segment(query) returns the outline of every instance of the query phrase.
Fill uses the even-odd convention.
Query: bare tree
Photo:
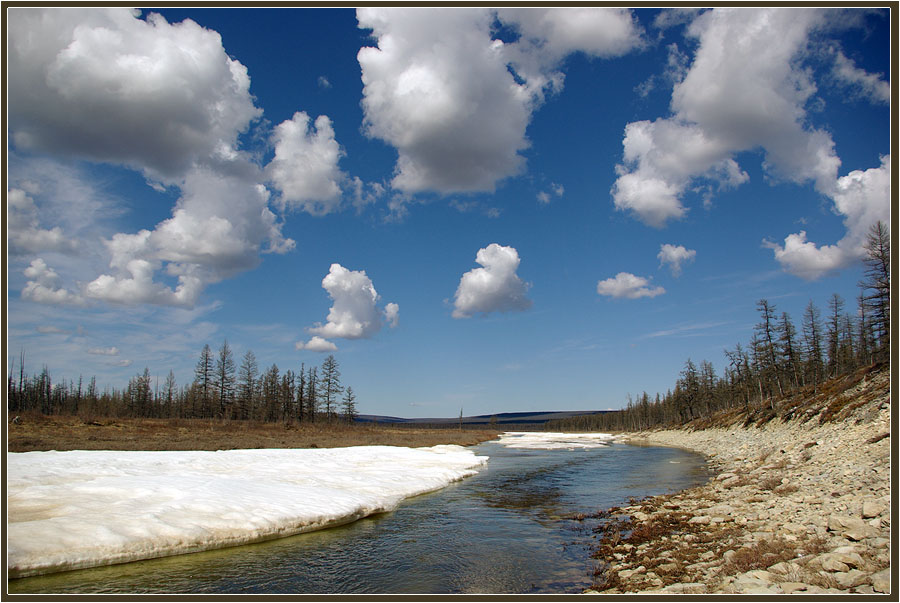
[[[331,419],[335,414],[339,396],[342,392],[343,388],[340,383],[340,372],[338,364],[333,355],[329,355],[323,362],[322,366],[321,383],[321,388],[320,392],[325,406],[325,411],[327,418]]]
[[[217,355],[213,382],[218,402],[218,413],[220,417],[227,417],[234,401],[235,387],[235,365],[232,352],[226,338],[223,343]]]
[[[867,292],[864,296],[864,303],[870,314],[873,328],[877,338],[878,354],[879,358],[887,358],[890,350],[890,234],[886,225],[879,220],[870,230],[865,245],[866,255],[863,260],[866,267],[864,280],[859,283]]]
[[[343,414],[346,421],[351,424],[353,423],[357,415],[356,404],[356,397],[353,391],[352,387],[347,387],[345,393],[342,404]]]

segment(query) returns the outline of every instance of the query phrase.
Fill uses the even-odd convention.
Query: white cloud
[[[819,246],[807,240],[807,233],[803,231],[785,237],[784,246],[764,240],[763,245],[773,250],[776,259],[787,272],[808,280],[814,280],[847,266],[863,257],[865,253],[864,245],[870,226],[880,220],[890,227],[891,169],[890,155],[882,157],[881,166],[863,171],[856,170],[837,180],[830,195],[834,202],[834,211],[844,217],[844,224],[847,230],[845,236],[834,245]]]
[[[245,66],[227,56],[218,33],[201,27],[189,19],[172,25],[159,15],[151,14],[144,20],[138,18],[139,11],[118,7],[92,8],[17,8],[10,11],[8,65],[10,134],[16,146],[94,160],[124,164],[144,171],[151,179],[174,182],[196,163],[229,158],[235,153],[237,136],[261,115],[249,92],[250,81]]]
[[[834,62],[832,73],[837,80],[848,87],[858,95],[869,100],[874,103],[883,104],[890,104],[891,88],[890,83],[877,74],[869,73],[859,67],[840,50],[834,50]]]
[[[394,328],[398,325],[399,317],[399,305],[393,302],[386,304],[384,311],[385,321],[390,328]]]
[[[330,267],[329,274],[324,277],[322,284],[334,303],[329,311],[326,324],[307,328],[309,333],[326,338],[339,338],[352,339],[369,338],[375,335],[382,327],[382,313],[391,327],[396,326],[400,307],[394,303],[388,303],[383,312],[378,310],[377,303],[380,298],[371,280],[364,271],[351,271],[334,262]]]
[[[562,197],[565,190],[563,186],[559,184],[555,183],[551,183],[550,192],[541,191],[537,194],[537,198],[540,204],[545,205],[549,204],[552,200],[551,193],[557,197]]]
[[[110,268],[98,277],[95,267],[83,288],[84,297],[129,305],[146,303],[192,307],[207,286],[258,265],[260,253],[285,253],[295,245],[281,234],[281,225],[269,208],[270,193],[262,184],[264,173],[238,146],[238,138],[261,113],[250,94],[247,68],[226,55],[220,35],[189,20],[172,25],[154,13],[141,20],[138,11],[110,7],[102,9],[16,9],[10,12],[10,130],[15,146],[62,156],[119,164],[142,171],[156,190],[165,191],[162,183],[181,191],[170,217],[150,229],[112,235],[76,228],[85,242],[104,239]],[[305,121],[299,139],[292,130],[306,114],[299,114],[275,129],[276,161],[272,171],[285,190],[284,201],[312,204],[303,191],[333,203],[332,190],[320,184],[328,175],[328,157],[318,164],[310,160],[317,155],[340,155],[327,116],[317,119],[317,132],[306,137]],[[28,211],[15,218],[34,230],[29,237],[17,236],[15,244],[34,252],[36,246],[60,245],[61,230],[39,231]],[[28,290],[28,298],[71,303],[71,298],[38,282]],[[304,165],[293,165],[290,179],[277,168],[296,159],[307,149]]]
[[[330,119],[324,115],[317,117],[313,127],[306,112],[296,112],[291,119],[277,125],[271,139],[275,147],[275,156],[266,169],[269,178],[281,192],[280,201],[286,206],[299,208],[313,215],[324,215],[339,209],[341,198],[340,182],[346,177],[338,167],[338,162],[344,154],[334,137],[334,131]]]
[[[525,160],[519,153],[530,146],[525,133],[533,112],[542,101],[545,90],[560,90],[564,76],[556,68],[567,53],[581,50],[595,56],[610,56],[627,52],[638,43],[639,35],[629,12],[610,8],[504,9],[496,13],[486,8],[409,8],[365,7],[357,10],[358,27],[371,30],[379,46],[362,48],[358,54],[364,86],[365,133],[395,147],[399,154],[392,186],[406,194],[429,190],[444,193],[493,190],[498,181],[521,172]],[[495,16],[523,33],[519,41],[507,44],[493,39],[491,29]]]
[[[329,352],[333,352],[338,350],[338,348],[334,343],[322,338],[318,336],[313,336],[307,343],[300,342],[296,342],[295,347],[298,350],[305,350],[322,353]]]
[[[477,268],[463,274],[455,294],[453,318],[468,318],[477,313],[488,313],[498,311],[523,311],[531,307],[532,301],[525,296],[530,285],[520,279],[516,272],[520,263],[520,259],[515,248],[493,243],[479,250],[476,255],[476,261],[483,268]]]
[[[665,293],[665,289],[661,286],[651,287],[648,278],[641,277],[625,272],[620,272],[615,277],[604,280],[598,282],[597,289],[599,295],[617,298],[637,299],[643,297],[655,297]]]
[[[687,33],[700,42],[689,69],[674,87],[671,103],[673,117],[633,123],[626,126],[623,158],[612,193],[616,208],[633,212],[640,219],[657,228],[687,212],[681,200],[686,190],[697,188],[697,179],[704,180],[708,199],[714,187],[726,188],[740,185],[749,178],[732,157],[739,152],[760,148],[765,151],[765,167],[772,177],[799,183],[813,181],[821,192],[833,185],[840,163],[828,132],[807,127],[805,106],[817,89],[808,72],[799,65],[799,58],[806,49],[811,33],[825,23],[825,12],[815,9],[728,7],[702,13],[691,24]]]
[[[327,77],[323,75],[318,77],[317,82],[320,88],[327,89],[332,87],[331,83]]]
[[[484,8],[402,8],[366,7],[357,10],[359,27],[373,29],[379,47],[363,47],[358,54],[364,84],[362,105],[365,113],[365,132],[394,146],[399,154],[392,186],[406,193],[434,190],[442,193],[493,190],[496,181],[519,172],[524,160],[518,153],[529,146],[524,133],[530,117],[529,96],[508,71],[500,47],[494,44],[490,34],[491,12]]]
[[[9,252],[13,255],[51,251],[71,252],[77,248],[76,243],[65,236],[59,226],[48,229],[41,229],[37,208],[32,198],[23,190],[16,188],[10,188],[7,194],[7,231]]]
[[[679,276],[682,271],[682,263],[692,262],[696,256],[696,250],[689,250],[682,245],[676,246],[669,244],[662,244],[657,257],[660,261],[660,267],[664,264],[668,264],[673,276]]]
[[[206,286],[258,265],[260,251],[283,253],[293,248],[294,242],[281,236],[281,226],[268,208],[269,191],[251,179],[220,174],[210,170],[197,169],[189,173],[183,185],[182,194],[170,218],[159,223],[153,231],[143,230],[135,234],[118,233],[106,242],[111,257],[110,267],[115,269],[115,274],[102,274],[86,286],[86,295],[92,298],[123,304],[146,303],[192,307]],[[155,278],[156,273],[164,270],[166,275],[178,280],[174,288]]]
[[[87,354],[98,355],[114,356],[119,354],[119,349],[114,346],[106,348],[87,348]]]
[[[559,7],[555,8],[527,7],[509,7],[496,10],[500,19],[513,25],[526,40],[557,61],[574,52],[581,52],[596,57],[610,57],[621,56],[642,45],[641,31],[630,11],[619,7]]]
[[[34,302],[50,304],[77,305],[84,305],[84,299],[78,294],[59,287],[60,278],[57,272],[49,267],[42,258],[36,258],[24,271],[24,275],[29,279],[21,292],[21,297]]]
[[[58,327],[46,325],[41,325],[34,328],[38,333],[45,334],[68,334],[69,332]]]

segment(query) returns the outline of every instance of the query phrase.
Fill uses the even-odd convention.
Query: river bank
[[[890,371],[886,367],[861,371],[831,386],[827,394],[786,400],[775,410],[740,414],[681,429],[624,434],[621,441],[686,448],[706,455],[719,475],[703,486],[608,509],[606,527],[595,555],[605,562],[590,593],[678,593],[831,594],[890,593],[891,535],[891,442]]]
[[[492,429],[436,429],[392,426],[387,424],[347,424],[340,422],[295,423],[290,424],[214,419],[104,418],[69,416],[49,416],[37,414],[24,414],[10,417],[7,427],[7,452],[82,450],[130,450],[134,451],[175,450],[229,450],[234,449],[329,448],[368,445],[382,445],[412,447],[428,447],[443,444],[470,446],[496,438],[501,431]]]

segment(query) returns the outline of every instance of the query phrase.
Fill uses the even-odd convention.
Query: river
[[[336,593],[405,594],[576,593],[590,586],[595,562],[589,558],[590,523],[571,518],[578,513],[593,513],[628,500],[683,489],[703,482],[709,477],[703,457],[679,449],[618,444],[592,449],[558,450],[522,450],[490,442],[473,447],[477,454],[491,457],[479,474],[432,493],[404,501],[396,510],[335,528],[247,546],[8,581],[8,593],[217,594]]]

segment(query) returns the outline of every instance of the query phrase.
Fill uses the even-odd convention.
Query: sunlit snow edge
[[[326,449],[271,449],[216,451],[88,451],[7,453],[7,565],[10,578],[127,562],[259,542],[348,523],[372,514],[392,510],[405,498],[437,490],[477,472],[489,459],[460,446],[444,445],[427,448],[372,446]]]

